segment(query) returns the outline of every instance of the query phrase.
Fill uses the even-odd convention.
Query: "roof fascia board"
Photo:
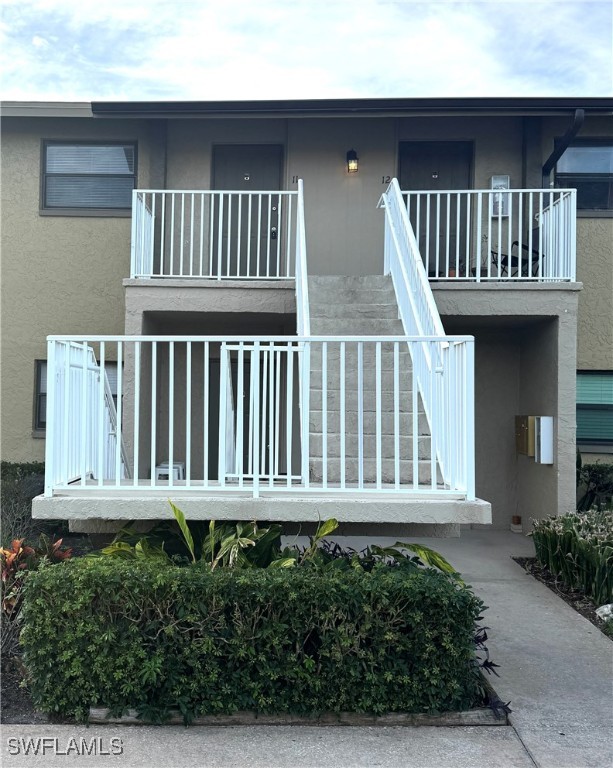
[[[90,102],[40,102],[2,101],[0,107],[2,117],[69,117],[92,118],[93,114]]]
[[[580,107],[593,114],[613,114],[613,99],[604,97],[580,98],[565,98],[482,98],[416,99],[348,99],[277,101],[175,102],[92,102],[92,110],[95,117],[206,118],[255,117],[280,118],[330,117],[443,116],[494,115],[498,116],[521,115],[568,115]]]

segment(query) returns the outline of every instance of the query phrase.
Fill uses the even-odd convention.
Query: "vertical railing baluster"
[[[272,224],[271,220],[272,212],[272,197],[269,193],[267,196],[268,200],[267,211],[267,227],[266,248],[266,252],[267,276],[270,276],[271,250],[271,230]]]
[[[289,488],[292,484],[292,455],[293,433],[293,394],[294,354],[294,346],[288,341],[287,348],[287,388],[286,419],[287,423],[286,430],[286,455],[287,485]]]
[[[185,398],[186,402],[185,413],[185,475],[186,487],[191,487],[191,447],[192,391],[192,341],[186,341],[186,394]]]
[[[483,214],[482,193],[478,191],[477,196],[477,236],[475,246],[475,269],[477,282],[480,282],[481,278],[482,254],[481,256],[482,246],[482,218]],[[467,259],[466,272],[466,277],[469,277],[468,265],[468,261]],[[488,269],[490,260],[488,252]]]
[[[206,489],[209,485],[209,457],[210,447],[209,424],[209,390],[210,368],[210,360],[209,341],[205,341],[203,349],[203,374],[204,378],[203,407],[203,484]],[[221,410],[219,420],[221,424]]]
[[[357,355],[358,388],[357,395],[358,400],[357,404],[358,416],[358,488],[363,490],[364,486],[364,383],[363,379],[364,375],[363,366],[363,342],[358,342]]]
[[[445,239],[445,277],[449,279],[450,273],[450,215],[451,197],[450,193],[446,193],[446,207],[445,216],[446,220]],[[456,261],[456,275],[458,275],[457,268],[457,258]],[[456,235],[456,243],[458,239]]]
[[[151,354],[151,434],[150,457],[150,485],[153,487],[157,485],[156,470],[157,460],[156,462],[157,421],[157,341],[152,341]]]
[[[122,435],[122,425],[123,404],[122,400],[123,396],[123,341],[117,341],[117,394],[116,417],[116,433],[115,456],[115,485],[119,487],[121,478],[121,457]]]
[[[321,363],[322,368],[321,375],[321,408],[322,430],[322,487],[327,489],[328,461],[328,433],[327,382],[327,342],[322,342]]]
[[[256,275],[261,277],[261,252],[262,230],[262,195],[258,193],[257,197],[258,205],[256,244]],[[268,274],[268,266],[265,273]]]
[[[227,209],[228,213],[227,220],[227,228],[226,235],[227,239],[226,254],[226,277],[231,277],[232,248],[231,250],[232,242],[232,228],[233,198],[231,194],[227,194]]]
[[[204,275],[203,269],[204,269],[204,219],[205,194],[201,193],[199,194],[200,206],[200,215],[199,238],[199,262],[198,277],[202,278]]]
[[[275,385],[275,466],[275,473],[278,477],[281,474],[280,469],[280,442],[281,438],[280,434],[281,420],[281,376],[282,354],[280,350],[275,351],[276,358]]]
[[[344,490],[346,486],[346,383],[345,379],[346,375],[346,341],[340,342],[339,359],[340,413],[339,417],[340,425],[340,487]]]
[[[218,482],[221,488],[224,488],[226,483],[226,441],[227,419],[227,377],[229,374],[228,369],[227,350],[226,343],[222,341],[220,349],[220,396],[219,419],[218,450]]]
[[[382,412],[381,354],[381,342],[376,342],[375,347],[375,418],[376,440],[376,486],[380,489],[382,485],[382,428],[381,424]]]
[[[188,275],[193,276],[194,274],[194,231],[195,209],[195,197],[193,191],[190,195],[190,245],[189,266],[189,270]]]
[[[252,216],[253,198],[251,193],[248,193],[247,198],[248,205],[247,222],[247,254],[246,275],[251,277],[251,256],[252,234]]]
[[[267,362],[268,366],[267,374],[268,378],[268,455],[269,481],[269,486],[272,488],[274,484],[275,473],[274,468],[274,420],[275,398],[275,388],[274,384],[275,378],[275,358],[274,343],[271,341],[268,351],[268,358]]]
[[[261,471],[263,476],[266,476],[267,462],[267,449],[266,442],[268,415],[268,360],[269,348],[263,348],[261,353],[262,355],[261,367],[262,371],[261,392],[261,426],[260,445],[256,447],[260,452]],[[271,484],[272,473],[268,472],[269,478],[269,487]]]
[[[237,196],[237,241],[236,246],[237,252],[236,256],[237,268],[237,272],[236,277],[241,277],[242,242],[242,205],[243,195],[239,193]]]
[[[418,460],[419,454],[419,414],[418,387],[417,372],[416,365],[412,364],[411,369],[412,405],[412,417],[411,421],[412,435],[412,463],[413,489],[417,490],[419,483],[419,464]],[[410,342],[409,347],[411,360],[416,360],[415,350],[419,349],[421,358],[423,356],[424,350],[423,346],[426,342]]]
[[[252,378],[253,384],[254,400],[256,416],[254,420],[254,425],[253,444],[257,446],[259,443],[259,432],[260,426],[259,417],[260,407],[259,409],[260,399],[260,341],[254,342],[254,350],[252,356]],[[253,497],[258,498],[260,494],[260,464],[257,450],[254,454],[253,479]]]
[[[236,442],[236,472],[238,476],[238,481],[240,490],[244,487],[244,409],[245,405],[244,390],[244,343],[239,341],[238,351],[237,393],[236,394],[237,403]],[[256,419],[258,416],[257,408],[259,404],[251,404],[249,415],[249,419]],[[248,447],[249,455],[258,448],[257,443],[254,447],[250,440]]]
[[[103,485],[104,477],[105,440],[104,429],[105,403],[105,343],[103,340],[100,344],[99,369],[98,411],[97,430],[97,444],[96,448],[97,452],[97,483],[99,487]]]
[[[140,431],[140,397],[141,375],[141,341],[134,341],[134,402],[133,411],[134,415],[133,430],[133,486],[138,486],[140,474],[139,465]]]
[[[172,192],[171,195],[171,219],[170,223],[171,227],[170,238],[170,245],[169,264],[170,268],[169,272],[169,276],[174,276],[176,271],[175,268],[174,258],[175,236],[175,221],[176,199],[176,193]]]
[[[393,341],[393,386],[394,398],[393,423],[394,445],[394,476],[395,488],[399,490],[400,484],[400,414],[399,359],[399,342]]]
[[[222,280],[223,276],[222,272],[223,250],[223,227],[224,205],[224,195],[221,191],[218,196],[218,230],[217,255],[218,265],[217,276],[218,280]]]
[[[169,391],[168,400],[168,450],[169,480],[169,487],[174,487],[174,391],[174,383],[175,373],[174,369],[175,347],[175,342],[171,340],[168,344],[169,367],[168,372],[168,387]]]
[[[282,220],[282,198],[281,194],[276,195],[277,201],[277,229],[276,252],[276,277],[282,277],[282,272],[280,260],[280,248],[282,240],[282,226],[281,228]]]

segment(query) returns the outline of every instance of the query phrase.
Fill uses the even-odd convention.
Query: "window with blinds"
[[[47,386],[47,361],[38,359],[35,363],[35,387],[34,410],[34,430],[43,432],[46,428]],[[118,378],[117,369],[117,363],[113,361],[105,361],[105,371],[111,393],[116,407],[117,405],[117,382]]]
[[[43,146],[43,170],[42,209],[48,211],[74,210],[111,212],[131,209],[131,200],[136,178],[136,145],[128,143],[75,143],[45,142]]]
[[[613,207],[613,140],[609,139],[577,139],[564,153],[559,160],[556,167],[556,186],[560,188],[577,188],[577,210],[610,211]]]
[[[613,446],[613,372],[578,372],[577,377],[577,442],[585,444],[608,445]]]

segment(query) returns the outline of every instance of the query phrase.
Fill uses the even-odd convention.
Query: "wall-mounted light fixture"
[[[350,149],[346,154],[347,168],[348,173],[354,173],[358,172],[358,155],[354,149]]]

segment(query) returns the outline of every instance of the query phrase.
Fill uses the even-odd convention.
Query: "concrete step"
[[[358,343],[345,342],[345,365],[346,371],[357,371],[358,357]],[[394,369],[394,342],[381,342],[381,370]],[[327,342],[327,350],[326,357],[328,370],[338,369],[340,358],[340,343],[334,342]],[[370,368],[374,368],[376,360],[376,343],[364,342],[362,346],[362,352],[363,366],[365,371]],[[400,371],[409,370],[411,366],[411,356],[406,343],[398,341],[398,361]],[[321,371],[321,363],[323,354],[321,343],[314,342],[311,347],[310,363],[312,371]]]
[[[345,435],[345,458],[358,459],[359,449],[359,436],[351,433]],[[323,433],[310,433],[309,452],[310,458],[321,458],[323,454]],[[393,434],[382,435],[380,451],[383,458],[393,459],[395,455],[395,440]],[[341,454],[340,436],[336,433],[327,435],[327,457],[339,458]],[[363,445],[364,457],[370,459],[376,458],[377,452],[376,436],[374,434],[364,435]],[[429,435],[418,436],[418,459],[430,459],[431,439]],[[408,457],[413,455],[413,442],[411,436],[399,436],[399,457]]]
[[[400,336],[404,334],[403,326],[400,320],[390,319],[381,319],[323,318],[311,318],[311,335],[329,335]]]
[[[338,318],[369,319],[398,319],[398,308],[395,301],[374,303],[366,302],[362,301],[358,302],[343,302],[339,301],[322,303],[316,302],[311,302],[310,309],[311,322],[316,319],[326,318],[333,319]]]
[[[395,462],[391,459],[382,459],[381,464],[381,482],[386,483],[395,483]],[[413,460],[400,460],[399,465],[399,481],[403,483],[413,482]],[[345,459],[345,478],[347,482],[357,482],[359,478],[359,463],[357,459]],[[418,461],[418,484],[422,485],[431,483],[431,461]],[[327,461],[327,482],[340,482],[340,459],[332,458]],[[372,459],[363,459],[363,477],[365,482],[376,482],[376,461]],[[323,477],[323,460],[315,458],[309,461],[310,476],[313,481],[321,481]],[[437,482],[441,482],[441,478],[437,477]]]
[[[400,435],[411,435],[413,428],[413,415],[409,412],[401,412],[399,415]],[[322,433],[322,416],[321,411],[312,408],[309,415],[309,429],[311,433]],[[345,411],[345,432],[358,433],[358,411]],[[340,433],[340,412],[336,410],[329,410],[327,414],[328,428],[329,433]],[[381,429],[383,434],[393,434],[394,428],[394,417],[392,413],[383,412],[381,416]],[[365,412],[363,418],[363,430],[365,434],[376,434],[376,422],[373,413]],[[417,431],[419,435],[430,435],[430,429],[425,413],[419,412],[417,422]]]
[[[392,278],[388,275],[365,275],[361,276],[351,275],[311,275],[308,279],[309,288],[318,288],[327,287],[337,290],[345,288],[350,289],[356,289],[365,288],[376,289],[389,288],[393,287]]]
[[[347,390],[345,394],[345,412],[357,412],[361,405],[363,412],[375,414],[376,408],[376,394],[374,388],[363,391],[362,404],[356,390]],[[381,391],[381,412],[393,414],[394,405],[394,393],[390,391]],[[341,406],[341,399],[340,392],[333,390],[328,390],[326,399],[327,409],[340,412]],[[399,403],[399,413],[411,413],[413,405],[411,391],[400,392]],[[321,389],[310,389],[310,409],[318,411],[322,410],[324,394]]]
[[[397,375],[399,391],[406,394],[412,392],[412,370],[399,364]],[[372,365],[364,365],[363,372],[363,386],[365,391],[375,391],[377,376],[374,361]],[[382,364],[380,375],[380,386],[383,391],[393,392],[396,375],[392,367],[385,369]],[[326,374],[328,392],[340,389],[340,372],[337,364],[328,365]],[[344,379],[346,391],[357,391],[357,385],[358,373],[357,368],[346,367]],[[322,371],[311,369],[311,391],[322,389]]]

